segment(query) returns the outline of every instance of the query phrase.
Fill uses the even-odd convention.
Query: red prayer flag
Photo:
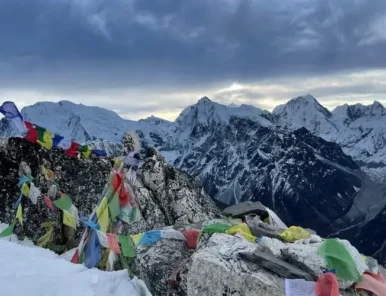
[[[79,144],[75,142],[71,142],[71,145],[69,149],[67,150],[66,151],[66,155],[70,157],[75,158],[77,157],[77,153]]]
[[[46,196],[44,196],[44,200],[46,204],[50,209],[54,210],[53,204],[50,198]]]
[[[197,242],[199,237],[200,231],[196,229],[191,229],[186,231],[185,230],[182,234],[185,236],[186,240],[186,243],[189,249],[196,249],[197,245]]]
[[[26,140],[32,143],[36,143],[38,138],[38,132],[33,126],[31,122],[25,121],[25,126],[26,126],[28,131],[25,137]]]
[[[114,192],[117,192],[120,187],[122,183],[122,179],[120,175],[119,174],[115,174],[113,179],[112,181],[112,185]]]
[[[71,263],[78,264],[79,260],[79,252],[77,248],[75,252],[75,253],[72,258],[71,261]]]
[[[120,248],[118,242],[117,236],[114,234],[110,233],[106,233],[107,237],[108,246],[115,254],[119,254],[121,253]]]
[[[119,201],[121,206],[127,206],[125,205],[129,202],[130,196],[129,198],[129,194],[124,185],[125,184],[122,184],[119,194]]]

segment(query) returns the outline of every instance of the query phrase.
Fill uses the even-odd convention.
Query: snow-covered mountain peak
[[[275,108],[272,113],[276,115],[280,115],[284,112],[288,113],[300,113],[305,115],[308,114],[315,114],[320,113],[327,118],[331,117],[331,113],[325,108],[311,95],[307,94],[308,95],[297,97],[291,100],[287,103],[283,105],[280,105]]]
[[[143,119],[139,120],[139,122],[144,122],[149,124],[158,125],[172,125],[173,123],[167,120],[157,117],[153,115],[150,116],[150,117]]]
[[[198,124],[205,126],[207,126],[213,123],[217,123],[228,124],[231,117],[234,116],[244,118],[249,118],[260,123],[262,126],[272,126],[271,122],[262,116],[266,112],[251,105],[244,105],[238,106],[234,105],[230,106],[223,105],[212,101],[206,97],[204,97],[199,100],[197,104],[190,106],[184,110],[182,112],[176,121],[180,127],[184,127],[188,126],[192,127]]]
[[[336,131],[336,127],[331,121],[332,114],[317,101],[313,96],[308,94],[308,95],[297,97],[291,100],[287,103],[279,106],[274,109],[272,113],[276,118],[277,122],[282,126],[291,129],[297,129],[303,127],[305,127],[312,132],[318,134],[322,133],[325,134],[331,134]]]

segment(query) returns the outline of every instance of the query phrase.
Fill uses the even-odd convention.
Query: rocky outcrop
[[[10,138],[0,151],[0,221],[4,223],[10,223],[14,220],[16,211],[14,205],[20,194],[20,190],[17,185],[19,178],[19,167],[22,162],[28,165],[31,171],[35,186],[39,188],[43,194],[47,194],[48,185],[39,167],[43,164],[54,172],[56,176],[55,180],[59,185],[61,190],[71,197],[74,204],[84,216],[89,215],[98,203],[106,183],[108,175],[112,169],[110,161],[101,158],[89,159],[74,159],[69,157],[61,150],[48,151],[36,144],[32,144],[21,138]],[[219,210],[204,192],[201,186],[185,174],[176,169],[168,167],[167,163],[155,149],[149,149],[144,158],[142,167],[137,173],[137,179],[131,186],[140,208],[142,219],[130,225],[124,224],[123,233],[130,234],[177,224],[188,224],[212,218],[219,214]],[[41,197],[36,206],[26,197],[23,201],[24,216],[24,227],[17,226],[16,233],[26,236],[34,241],[42,235],[41,223],[48,221],[55,221],[55,235],[54,244],[63,246],[68,243],[61,221],[60,210],[51,211],[45,204]],[[79,227],[72,244],[66,246],[70,248],[77,244],[77,240],[81,234],[83,227]]]

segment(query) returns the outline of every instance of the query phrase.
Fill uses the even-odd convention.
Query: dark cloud
[[[197,89],[214,83],[232,81],[252,81],[264,78],[316,74],[361,68],[386,68],[386,27],[386,0],[341,0],[337,1],[317,0],[209,0],[159,0],[54,0],[12,1],[0,0],[0,87],[19,88],[58,89],[69,92],[102,88],[132,87],[137,88],[153,87],[182,89],[186,87]]]

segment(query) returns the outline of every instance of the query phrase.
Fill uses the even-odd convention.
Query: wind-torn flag
[[[14,103],[9,101],[5,101],[0,107],[0,112],[8,119],[12,121],[21,134],[27,133],[27,129],[24,123],[24,122],[23,118],[18,109]]]

